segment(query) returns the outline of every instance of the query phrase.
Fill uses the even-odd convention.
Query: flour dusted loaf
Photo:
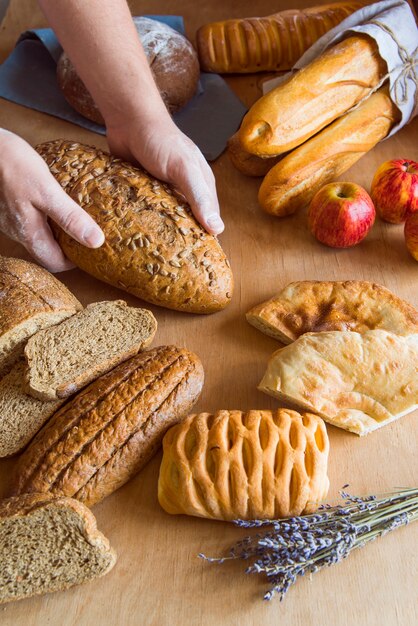
[[[39,330],[54,325],[81,310],[83,306],[62,283],[46,270],[34,264],[21,259],[4,257],[0,256],[0,376],[4,375],[13,365],[22,354],[26,340]]]
[[[278,71],[290,69],[308,48],[326,32],[338,24],[349,15],[363,6],[363,2],[340,2],[296,10],[287,10],[265,17],[234,19],[206,24],[197,31],[196,37],[200,63],[203,70],[220,73],[245,73],[265,71]]]
[[[157,322],[151,311],[128,306],[124,300],[115,300],[108,302],[95,302],[76,315],[58,325],[39,332],[27,342],[25,350],[27,369],[26,375],[30,393],[41,400],[55,400],[59,398],[67,398],[96,378],[150,345],[157,329]]]
[[[366,35],[358,35],[348,38],[325,50],[319,57],[261,98],[254,104],[244,118],[239,131],[239,139],[244,150],[259,156],[272,156],[281,154],[297,147],[340,116],[370,93],[387,71],[386,63],[380,56],[376,42]]]
[[[0,504],[0,604],[22,599],[28,597],[66,589],[75,585],[103,576],[111,570],[116,561],[116,555],[105,536],[97,530],[96,521],[92,513],[87,507],[73,499],[67,498],[55,499],[45,494],[33,494],[4,500]]]
[[[144,171],[96,149],[67,141],[59,140],[39,145],[37,149],[47,162],[52,172],[68,194],[94,218],[104,231],[106,240],[100,249],[89,249],[76,242],[57,226],[52,224],[55,235],[68,258],[81,268],[98,278],[127,291],[149,302],[170,308],[193,313],[211,313],[223,309],[231,300],[233,288],[233,279],[229,263],[216,238],[208,234],[195,220],[188,205],[180,201],[169,186],[154,178]]]
[[[170,112],[178,111],[192,98],[197,89],[200,72],[198,57],[191,43],[181,34],[164,23],[144,17],[134,17],[133,20],[153,75],[161,96]],[[57,64],[57,81],[65,97],[71,106],[83,116],[99,124],[104,124],[104,120],[98,108],[91,95],[77,73],[68,56],[63,52]]]
[[[203,368],[197,356],[186,350],[171,346],[162,346],[136,356],[120,365],[94,382],[61,408],[38,434],[20,458],[16,468],[15,480],[11,495],[40,492],[60,496],[74,497],[88,505],[96,503],[123,485],[145,465],[158,448],[166,430],[187,415],[199,396],[203,385]]]
[[[189,416],[186,420],[169,430],[163,441],[163,458],[159,475],[158,495],[161,506],[170,514],[185,514],[224,520],[245,519],[269,519],[312,512],[328,492],[327,464],[329,444],[324,422],[315,415],[283,409],[274,412],[253,410],[245,413],[238,411],[219,411],[214,414],[204,413]]]
[[[331,424],[360,435],[373,431],[418,408],[418,333],[402,336],[383,330],[370,330],[363,333],[340,331],[317,333],[307,333],[291,344],[274,353],[269,361],[266,372],[259,386],[260,390],[279,399],[297,406],[304,410],[314,412]]]
[[[266,212],[279,217],[287,216],[308,205],[315,194],[324,185],[338,178],[380,141],[386,137],[399,115],[399,111],[392,101],[387,88],[382,87],[354,110],[347,113],[300,146],[285,156],[266,175],[260,187],[258,197],[260,205]]]
[[[374,329],[383,329],[401,335],[418,333],[418,312],[412,305],[398,297],[386,288],[372,282],[351,280],[352,281],[300,281],[291,283],[273,298],[251,309],[246,316],[248,322],[266,334],[288,344],[307,332],[348,331],[363,332]]]

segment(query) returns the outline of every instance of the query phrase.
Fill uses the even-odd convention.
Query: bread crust
[[[329,445],[324,422],[315,415],[282,409],[276,411],[219,411],[214,414],[204,413],[190,416],[180,424],[168,431],[163,442],[163,458],[159,475],[158,495],[161,506],[170,514],[185,514],[224,520],[245,519],[270,519],[312,512],[328,492],[327,464]]]
[[[264,17],[234,19],[206,24],[198,29],[196,36],[200,65],[205,71],[221,73],[248,73],[266,71],[279,71],[290,69],[301,55],[318,39],[326,32],[338,24],[349,15],[363,6],[364,2],[340,2],[298,10],[286,10]]]
[[[259,156],[275,156],[294,149],[313,136],[369,94],[387,72],[386,62],[380,57],[376,42],[368,35],[357,35],[343,40],[324,51],[319,57],[261,98],[254,104],[244,118],[239,131],[239,139],[242,146],[246,151]]]
[[[196,313],[212,313],[223,309],[231,300],[233,289],[233,278],[229,263],[215,236],[208,234],[195,220],[188,205],[180,201],[168,185],[154,178],[143,170],[123,162],[100,150],[63,140],[38,145],[37,149],[67,193],[87,211],[104,230],[106,242],[98,249],[86,248],[67,235],[62,229],[52,223],[54,233],[65,254],[78,266],[94,276],[154,304],[182,311]]]
[[[291,343],[306,332],[349,331],[363,332],[378,328],[402,335],[418,333],[418,312],[412,305],[398,297],[385,287],[375,283],[351,280],[352,281],[302,281],[290,283],[277,296],[252,308],[246,315],[247,321],[266,334],[273,337],[286,344]]]
[[[74,497],[88,505],[98,502],[125,483],[140,470],[158,449],[165,431],[188,413],[200,394],[203,383],[203,369],[199,358],[189,351],[172,346],[163,346],[141,354],[123,363],[97,380],[61,408],[38,434],[20,458],[17,467],[11,495],[18,495],[24,493],[45,492],[60,496]]]
[[[262,158],[247,152],[243,149],[239,141],[238,132],[229,138],[227,145],[227,153],[232,163],[236,169],[245,175],[257,177],[265,176],[272,167],[277,164],[277,163],[281,157],[276,157]]]
[[[18,258],[0,257],[0,296],[1,300],[0,315],[0,376],[4,375],[12,366],[22,354],[25,342],[35,331],[57,323],[58,319],[64,319],[71,316],[83,308],[81,304],[73,294],[57,279],[45,269],[33,263]],[[5,346],[13,341],[13,336],[16,336],[16,344],[8,350]],[[25,324],[34,328],[25,329]]]

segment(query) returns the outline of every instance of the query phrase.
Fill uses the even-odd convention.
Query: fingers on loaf
[[[144,466],[158,448],[166,429],[175,424],[187,414],[199,396],[203,385],[203,368],[197,356],[184,349],[163,346],[143,353],[123,363],[93,383],[60,409],[37,435],[18,461],[12,495],[37,492],[74,497],[88,505],[96,503],[124,484]]]

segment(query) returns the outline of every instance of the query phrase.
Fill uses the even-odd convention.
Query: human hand
[[[0,129],[0,231],[12,239],[21,243],[36,260],[52,272],[59,272],[75,267],[65,256],[54,238],[47,221],[48,216],[80,243],[88,247],[98,247],[104,242],[104,236],[100,228],[82,208],[68,196],[52,175],[42,157],[24,140],[10,132]]]
[[[153,175],[172,184],[186,198],[197,220],[212,234],[220,234],[224,229],[224,225],[220,216],[219,204],[217,199],[215,179],[211,169],[198,147],[185,135],[178,128],[167,114],[156,119],[153,123],[129,118],[129,122],[113,125],[107,121],[107,138],[110,151],[117,156],[131,162],[137,162]]]

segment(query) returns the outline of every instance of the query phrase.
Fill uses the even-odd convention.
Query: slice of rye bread
[[[97,530],[95,517],[85,505],[71,498],[54,498],[45,494],[31,494],[8,499],[0,503],[0,604],[36,595],[62,590],[104,575],[111,570],[116,561],[116,555],[105,536]]]
[[[22,359],[15,364],[10,372],[0,380],[0,457],[11,456],[19,452],[25,447],[44,424],[62,404],[66,400],[45,401],[34,398],[26,393],[24,382],[25,363]]]
[[[39,330],[52,326],[71,316],[83,308],[81,304],[65,286],[46,270],[34,264],[21,259],[4,257],[0,257],[0,376],[5,374],[22,354],[26,340]]]
[[[153,339],[157,328],[157,323],[152,313],[147,310],[129,306],[122,300],[95,303],[88,306],[83,311],[54,327],[39,332],[28,341],[24,353],[27,361],[26,378],[29,393],[40,400],[54,400],[68,397],[117,365],[131,357],[149,345]]]

